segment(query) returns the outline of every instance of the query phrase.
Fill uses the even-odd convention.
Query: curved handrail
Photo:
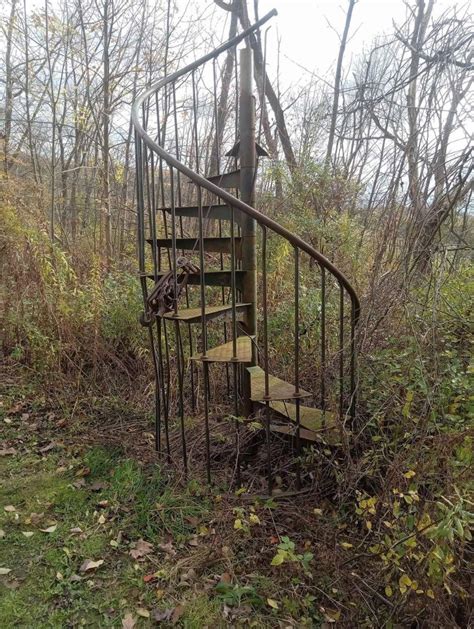
[[[156,93],[163,87],[199,67],[211,59],[216,57],[226,50],[236,45],[275,15],[277,11],[273,9],[249,28],[204,56],[171,74],[164,77],[153,84],[139,96],[132,105],[131,117],[136,132],[143,142],[170,165],[178,170],[198,185],[219,197],[229,205],[241,211],[284,238],[294,246],[305,252],[333,275],[345,289],[350,297],[353,307],[354,324],[357,325],[360,312],[360,302],[354,288],[342,272],[323,255],[302,239],[275,221],[194,171],[167,152],[149,136],[140,121],[140,109],[146,99]]]

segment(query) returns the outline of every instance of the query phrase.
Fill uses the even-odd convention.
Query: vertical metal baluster
[[[271,442],[271,414],[270,403],[269,380],[268,338],[268,311],[267,288],[267,228],[262,225],[262,289],[263,295],[262,299],[263,311],[263,341],[264,363],[264,386],[265,418],[266,447],[267,463],[267,477],[268,495],[272,496],[272,483]]]
[[[203,216],[202,191],[201,186],[197,186],[197,193],[199,224],[199,246],[200,268],[200,282],[201,316],[202,350],[202,357],[204,381],[204,406],[206,457],[206,470],[208,483],[211,483],[210,439],[209,422],[209,366],[207,360],[207,332],[206,309],[205,270],[205,260],[204,239]],[[197,98],[195,72],[192,71],[193,116],[196,170],[199,174],[200,162],[197,117]]]
[[[321,266],[321,409],[323,412],[323,427],[325,427],[326,420],[324,412],[326,409],[326,382],[325,378],[326,370],[326,283],[325,268]]]
[[[165,426],[165,436],[167,448],[168,460],[171,461],[170,443],[169,436],[169,420],[171,393],[170,389],[171,385],[171,376],[168,333],[166,320],[157,319],[157,329],[159,336],[159,354],[162,376],[163,410]],[[166,206],[166,193],[164,179],[164,170],[162,157],[160,155],[158,169],[161,195],[162,216],[164,237],[168,239],[168,219],[164,209]],[[164,147],[166,136],[166,124],[161,127],[160,112],[160,102],[158,97],[158,93],[155,93],[155,102],[158,137],[158,143]],[[170,249],[166,247],[169,269],[172,265]],[[162,343],[164,343],[165,349],[164,358],[163,353]],[[161,269],[161,253],[158,262]]]
[[[152,349],[152,359],[155,375],[155,448],[161,455],[161,403],[160,388],[161,386],[158,362],[153,332],[153,329],[150,325],[149,329],[150,345]]]
[[[153,263],[154,283],[158,278],[158,264],[157,241],[155,207],[154,157],[153,152],[144,150],[146,156],[149,152],[151,171],[151,177],[150,177],[147,157],[145,157],[148,214],[149,214],[150,231],[152,252]],[[162,380],[160,373],[155,341],[152,326],[149,331],[152,359],[155,375],[155,446],[158,452],[161,452],[161,394]],[[162,343],[159,337],[157,342]]]
[[[174,81],[172,87],[173,112],[175,143],[176,159],[181,160],[181,152],[179,144],[179,132],[177,114],[176,85]],[[193,361],[190,361],[189,369],[190,373],[191,403],[192,411],[195,412],[195,405],[194,368]],[[182,193],[181,174],[179,170],[177,170],[177,196],[178,206],[182,208]],[[188,338],[190,357],[193,355],[193,341],[192,324],[187,324]],[[182,216],[179,217],[180,237],[184,238],[183,220]],[[190,307],[188,284],[185,289],[186,308]],[[185,362],[183,346],[181,344],[183,371]]]
[[[344,289],[341,283],[339,286],[340,297],[339,302],[339,411],[341,424],[343,422],[344,410]]]
[[[231,206],[230,236],[231,240],[231,297],[232,315],[231,319],[232,333],[232,355],[231,362],[233,365],[233,396],[235,421],[236,449],[236,475],[237,485],[241,486],[240,438],[240,426],[238,418],[239,412],[239,399],[238,375],[239,361],[237,351],[237,334],[236,293],[236,265],[235,230],[235,211],[233,206]]]
[[[351,370],[350,380],[351,394],[350,410],[351,424],[350,428],[352,432],[355,427],[356,396],[357,396],[356,387],[356,328],[359,312],[354,300],[351,297],[351,333],[350,338],[351,360],[350,358]]]
[[[137,215],[138,223],[138,233],[139,265],[140,269],[142,290],[145,305],[148,297],[145,257],[145,236],[144,207],[144,195],[143,186],[144,180],[143,171],[144,165],[143,146],[141,140],[136,133],[135,139],[136,145],[137,175],[137,201],[138,211]],[[156,346],[152,329],[150,326],[149,335],[155,379],[155,447],[159,453],[161,449],[161,394],[162,379],[160,376],[156,353]],[[154,266],[155,277],[156,279],[156,266]]]
[[[163,331],[163,340],[165,347],[166,375],[166,410],[165,419],[167,423],[164,429],[168,430],[169,426],[169,420],[171,405],[171,372],[170,349],[170,345],[168,335],[168,323],[166,319],[162,319]]]
[[[179,143],[179,136],[177,116],[177,109],[176,92],[175,81],[172,85],[173,109],[174,127],[175,139],[175,143],[176,159],[181,160],[181,157]],[[177,170],[177,191],[178,205],[181,206],[182,204],[181,175],[180,170]],[[181,227],[182,230],[182,224]]]
[[[174,168],[170,166],[169,168],[170,186],[171,212],[172,258],[173,286],[174,284],[174,302],[173,306],[174,316],[178,315],[178,293],[177,270],[177,256],[176,233],[176,212],[175,201],[174,178]]]
[[[162,335],[162,323],[161,318],[157,317],[156,322],[157,343],[158,349],[158,372],[160,377],[161,387],[161,394],[163,401],[163,408],[164,424],[166,448],[168,459],[170,458],[169,427],[169,423],[168,404],[166,399],[164,371],[163,350],[162,344],[163,340]],[[159,449],[161,453],[161,412],[160,415],[160,430]]]
[[[213,59],[213,104],[215,133],[215,147],[216,173],[209,173],[212,175],[216,175],[220,173],[220,148],[218,140],[219,134],[218,106],[217,99],[217,84],[216,59]],[[229,396],[230,394],[229,363],[225,363],[227,395]],[[224,344],[227,342],[227,323],[224,318],[223,325]],[[222,222],[219,218],[218,223],[218,235],[221,239],[223,235],[222,226]],[[226,287],[222,286],[221,293],[222,304],[225,305],[226,301],[225,288]],[[224,270],[224,258],[223,253],[220,253],[220,269]]]
[[[184,410],[184,391],[183,393],[184,377],[182,359],[182,344],[180,326],[179,321],[175,320],[176,354],[178,375],[179,399],[179,406],[180,424],[183,461],[185,476],[188,472],[188,465],[186,441]]]
[[[136,184],[137,206],[137,222],[138,238],[139,268],[142,290],[145,302],[147,296],[147,292],[145,272],[145,253],[144,222],[144,210],[143,187],[143,175],[142,152],[142,142],[137,132],[135,132],[135,144],[136,148],[135,152],[136,160],[136,169],[137,173]]]
[[[136,182],[137,202],[137,217],[138,239],[139,263],[140,277],[144,302],[146,304],[148,294],[147,285],[145,258],[145,227],[144,220],[143,163],[142,142],[137,133],[135,134],[136,154],[136,166],[137,178]],[[161,402],[160,389],[162,384],[156,354],[156,347],[152,329],[150,326],[149,331],[150,341],[155,378],[155,447],[159,453],[161,450]]]
[[[294,266],[295,280],[294,285],[295,291],[294,295],[295,303],[294,338],[295,345],[294,350],[295,401],[296,413],[296,450],[297,454],[296,477],[297,489],[301,489],[301,475],[300,462],[301,450],[300,427],[300,403],[301,403],[299,382],[300,374],[300,354],[299,331],[299,250],[296,246],[294,249]]]
[[[153,151],[150,151],[151,165],[151,211],[150,216],[152,236],[153,265],[154,271],[154,281],[156,282],[158,278],[158,257],[159,255],[157,245],[156,215],[156,201],[155,164],[155,156]]]
[[[169,419],[170,397],[170,377],[169,354],[168,340],[167,335],[166,320],[157,317],[156,325],[157,323],[158,347],[159,361],[162,377],[163,411],[166,448],[169,463],[171,461],[171,457],[169,433]],[[164,362],[166,360],[167,370],[166,387],[165,384],[165,369]],[[163,341],[165,345],[165,357],[163,357]]]
[[[183,367],[183,362],[181,337],[179,325],[179,321],[175,319],[174,324],[178,378],[178,390],[179,410],[183,461],[185,474],[188,474],[187,454],[185,428],[184,420]],[[172,253],[172,263],[174,290],[174,316],[177,317],[178,313],[178,293],[177,270],[176,222],[175,190],[174,167],[169,167],[170,184],[171,206]]]
[[[162,212],[161,210],[163,225],[164,237],[168,239],[168,221],[165,210],[166,204],[166,200],[164,178],[163,158],[160,155],[159,160],[159,164],[158,168],[161,193],[161,200]],[[155,97],[155,104],[157,115],[158,142],[163,148],[165,143],[166,129],[165,125],[161,130],[160,114],[158,94],[156,92]],[[171,268],[171,254],[169,248],[166,250],[167,254],[169,267]],[[161,268],[161,258],[159,264]]]

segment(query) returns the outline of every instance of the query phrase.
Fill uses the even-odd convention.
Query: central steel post
[[[253,79],[253,56],[251,47],[240,50],[240,116],[239,120],[240,142],[240,194],[243,201],[254,208],[255,202],[256,149],[255,138],[255,101],[252,93]],[[245,322],[248,334],[256,335],[257,331],[256,306],[257,294],[257,283],[256,273],[257,269],[256,236],[257,225],[255,220],[247,215],[241,215],[242,259],[243,268],[246,272],[243,284],[243,301],[252,304]]]
[[[254,208],[255,202],[256,157],[255,128],[255,100],[252,93],[253,85],[253,56],[252,49],[248,46],[240,51],[240,113],[239,120],[240,142],[240,195],[243,201]],[[250,303],[247,316],[245,320],[245,330],[248,334],[256,337],[257,332],[257,266],[256,235],[257,227],[255,219],[241,213],[242,267],[246,272],[243,280],[242,297],[243,302]],[[245,368],[242,380],[243,389],[242,394],[243,399],[244,413],[248,415],[251,411],[250,392],[250,376]],[[252,364],[256,366],[256,338],[254,340],[252,354]]]

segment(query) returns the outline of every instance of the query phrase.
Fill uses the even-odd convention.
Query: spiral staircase
[[[302,464],[320,447],[327,448],[350,440],[356,409],[356,335],[359,312],[358,296],[346,278],[326,257],[256,207],[255,190],[261,180],[260,168],[265,165],[266,151],[260,146],[262,123],[256,116],[256,101],[260,112],[265,98],[265,83],[253,95],[253,52],[259,30],[276,12],[272,11],[246,30],[197,61],[161,79],[138,97],[132,108],[136,148],[136,176],[139,271],[145,309],[142,320],[149,334],[155,381],[156,449],[173,464],[182,464],[185,473],[202,462],[208,482],[223,482],[223,468],[229,470],[225,482],[263,493],[300,490],[305,481]]]

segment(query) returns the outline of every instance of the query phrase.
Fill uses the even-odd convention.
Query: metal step
[[[163,318],[181,321],[188,323],[200,323],[202,320],[202,308],[197,308],[179,309],[177,315],[173,312],[166,313]],[[219,318],[232,319],[232,305],[221,305],[219,306],[206,306],[205,311],[205,317],[207,321]],[[236,303],[236,314],[238,320],[242,320],[245,313],[250,305],[249,303]]]
[[[227,205],[220,205],[204,206],[202,208],[202,214],[204,219],[223,220],[230,221],[232,218],[232,213],[231,208]],[[199,206],[183,206],[175,208],[175,217],[184,217],[199,218]],[[158,208],[157,211],[165,211],[170,214],[172,213],[171,208]],[[238,211],[233,212],[237,221]]]
[[[298,395],[295,395],[295,386],[272,375],[269,375],[269,397],[268,399],[272,401],[311,397],[312,394],[300,388]],[[265,391],[265,371],[260,367],[257,366],[247,367],[251,377],[251,401],[264,401]]]
[[[328,411],[322,411],[318,408],[314,408],[300,404],[300,426],[309,430],[322,433],[328,430],[334,429],[337,426],[335,414]],[[289,419],[292,423],[296,423],[296,404],[289,402],[277,401],[273,401],[268,404],[272,410],[282,415],[285,419]]]
[[[334,425],[335,421],[335,414],[328,411],[323,411],[319,409],[300,405],[300,425],[310,430],[317,431],[325,430],[330,425]],[[270,401],[270,407],[277,412],[294,422],[296,421],[296,405],[292,403],[288,403],[283,401]]]
[[[252,343],[253,337],[243,336],[237,338],[237,357],[235,361],[233,358],[234,354],[233,349],[233,342],[231,341],[208,350],[204,359],[202,354],[198,354],[191,357],[191,360],[211,362],[219,362],[228,363],[232,362],[245,363],[252,363]]]
[[[232,239],[229,237],[204,237],[204,252],[214,252],[230,254],[232,249]],[[199,238],[176,238],[176,250],[193,250],[197,255],[199,252]],[[158,238],[156,241],[158,246],[171,249],[173,244],[171,238]],[[241,257],[241,238],[235,236],[234,241],[235,251],[237,257]],[[152,244],[152,239],[147,239],[148,243]]]
[[[221,188],[227,189],[238,188],[240,187],[240,169],[236,170],[209,177],[206,179],[210,182],[213,183]]]
[[[313,433],[314,438],[309,440],[317,441],[324,436],[324,440],[328,443],[335,444],[340,442],[339,427],[334,413],[310,407],[304,406],[300,404],[300,430],[304,429],[309,433]],[[278,431],[284,434],[294,434],[296,430],[295,422],[296,422],[296,404],[280,401],[270,401],[269,405],[271,409],[285,418],[290,421],[293,425],[285,425],[281,426],[277,425]],[[303,436],[301,431],[299,435]],[[302,438],[308,438],[308,436]]]
[[[210,286],[224,286],[229,287],[232,285],[231,274],[231,270],[205,270],[205,285]],[[236,286],[237,290],[241,290],[246,271],[242,270],[236,270],[235,272]],[[190,274],[188,280],[188,285],[200,285],[200,274]],[[145,273],[144,276],[148,278],[154,280],[154,274]],[[169,271],[160,271],[157,275],[160,277]]]

